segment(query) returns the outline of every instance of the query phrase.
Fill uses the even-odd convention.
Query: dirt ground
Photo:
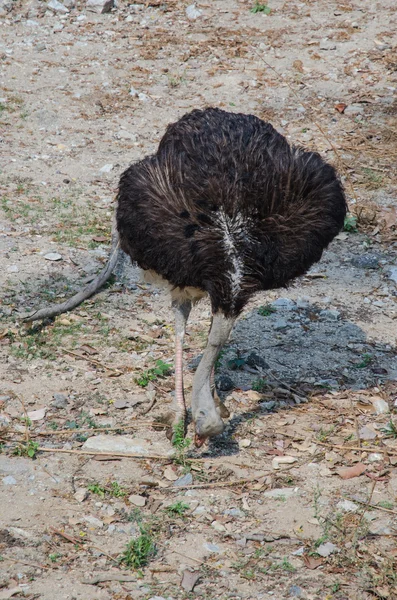
[[[84,2],[70,0],[50,10],[45,2],[0,0],[0,183],[1,195],[0,250],[0,599],[223,599],[265,600],[287,598],[357,600],[397,598],[397,356],[397,226],[395,205],[397,189],[397,14],[394,0],[291,1],[270,0],[267,6],[244,0],[189,2],[158,0],[129,4],[122,0],[108,14],[90,12]],[[132,162],[154,151],[167,125],[191,109],[210,105],[253,114],[268,120],[291,141],[317,151],[337,166],[345,185],[352,216],[319,264],[287,290],[257,296],[244,311],[217,366],[217,384],[231,414],[225,433],[200,451],[187,446],[172,449],[160,420],[172,399],[173,325],[167,294],[142,281],[134,266],[119,264],[113,282],[74,312],[27,330],[22,318],[35,309],[68,297],[98,273],[108,257],[113,200],[120,174]],[[192,311],[185,350],[188,397],[194,370],[205,343],[210,319],[209,305],[204,301]]]

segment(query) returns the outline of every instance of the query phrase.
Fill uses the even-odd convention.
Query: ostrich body
[[[228,338],[235,320],[253,294],[260,291],[283,287],[306,271],[320,259],[323,251],[343,226],[346,204],[342,186],[333,167],[323,161],[319,155],[290,145],[270,124],[250,115],[228,113],[219,109],[210,109],[195,110],[168,127],[156,153],[129,167],[121,176],[118,193],[117,224],[121,247],[139,266],[170,286],[176,326],[175,399],[175,423],[186,418],[186,410],[183,387],[182,352],[186,323],[193,303],[208,294],[212,310],[212,322],[207,345],[194,377],[191,404],[196,433],[196,445],[200,446],[205,439],[223,432],[222,409],[213,394],[213,368],[220,350]]]

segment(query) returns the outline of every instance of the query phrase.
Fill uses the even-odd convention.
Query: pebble
[[[74,494],[74,498],[79,502],[83,502],[88,496],[88,489],[86,488],[77,488],[76,492]]]
[[[362,114],[364,111],[363,107],[359,104],[351,104],[345,108],[344,113],[346,115],[354,116],[355,115]]]
[[[295,488],[290,487],[286,488],[277,488],[270,490],[266,491],[263,493],[263,497],[272,498],[278,498],[282,497],[287,498],[295,496],[298,494],[299,488]]]
[[[302,598],[304,594],[304,590],[300,587],[296,585],[292,585],[289,589],[289,594],[291,597]]]
[[[286,329],[288,326],[288,324],[286,320],[284,319],[278,319],[274,324],[274,328],[276,331],[280,331]]]
[[[98,13],[99,14],[109,13],[114,6],[114,0],[87,0],[86,5],[87,10]]]
[[[222,513],[227,516],[231,516],[239,518],[244,518],[245,516],[244,512],[241,510],[237,508],[233,508],[231,509],[227,509]]]
[[[349,500],[342,500],[336,505],[337,509],[347,512],[356,512],[359,508],[359,506],[353,502]]]
[[[190,20],[194,20],[201,16],[202,15],[202,11],[198,9],[197,9],[195,4],[191,4],[193,5],[190,5],[186,8],[185,13],[188,19]]]
[[[206,543],[203,545],[206,550],[212,553],[220,553],[221,551],[221,550],[218,545],[210,543]]]
[[[113,164],[106,164],[98,171],[103,174],[109,173],[113,170],[114,166]]]
[[[99,434],[91,437],[83,444],[83,449],[107,452],[113,452],[130,454],[140,454],[144,455],[149,454],[157,454],[166,457],[171,457],[175,452],[174,448],[165,454],[163,447],[160,441],[151,443],[147,440],[135,438],[130,438],[127,436],[116,436]]]
[[[337,49],[336,48],[336,44],[327,39],[322,39],[324,40],[321,40],[319,47],[322,50],[326,50],[328,51]]]
[[[325,319],[329,320],[334,321],[338,320],[340,316],[340,312],[337,310],[321,310],[319,314],[319,315]]]
[[[296,462],[298,460],[294,457],[290,456],[278,456],[273,458],[272,463],[272,467],[275,471],[279,469],[281,464],[292,464]]]
[[[141,507],[145,506],[146,502],[146,498],[142,496],[133,494],[131,495],[130,495],[128,499],[130,503],[135,505],[136,506]]]
[[[368,461],[371,462],[379,462],[383,460],[384,456],[383,454],[377,453],[372,453],[368,455]]]
[[[266,402],[260,403],[260,408],[263,410],[271,411],[272,410],[277,406],[277,402],[275,401],[268,401]]]
[[[69,403],[68,397],[64,394],[60,393],[54,393],[53,395],[53,399],[54,399],[51,404],[51,406],[57,409],[66,409]]]
[[[193,478],[191,474],[192,473],[186,473],[186,474],[176,480],[173,484],[175,486],[180,486],[191,485],[193,482]]]
[[[216,387],[221,391],[228,391],[235,388],[235,384],[233,380],[227,375],[220,375],[216,380]]]
[[[62,260],[62,255],[58,254],[60,253],[52,252],[54,253],[48,253],[44,255],[44,257],[46,260],[53,261],[58,261]]]
[[[19,270],[18,266],[14,265],[9,265],[11,266],[8,266],[6,270],[7,270],[8,273],[15,273],[19,272]]]
[[[221,523],[220,522],[215,520],[215,521],[212,522],[211,525],[215,530],[219,532],[223,532],[226,531],[226,527]]]
[[[387,274],[389,279],[393,281],[396,285],[397,283],[397,266],[394,266],[389,268]]]
[[[16,479],[12,476],[10,475],[3,478],[2,479],[3,484],[6,485],[16,485],[17,483]]]
[[[269,369],[269,366],[265,359],[255,352],[251,352],[246,359],[246,364],[247,364],[252,367],[259,367],[265,369]]]
[[[292,310],[296,309],[296,303],[292,300],[288,298],[278,298],[270,305],[276,308],[282,308],[286,310]]]
[[[89,524],[94,526],[98,528],[102,528],[104,525],[104,523],[100,520],[95,517],[89,515],[87,516],[83,516],[83,519]]]
[[[376,432],[371,428],[367,426],[363,426],[359,431],[360,439],[361,439],[365,441],[375,439],[377,436]]]
[[[251,445],[251,441],[248,439],[243,439],[239,441],[239,447],[242,448],[246,448],[250,446]]]
[[[51,1],[47,3],[47,7],[55,13],[60,14],[65,14],[69,13],[69,11],[67,7],[63,4],[57,0],[49,0]]]
[[[329,556],[333,553],[337,551],[338,551],[338,547],[334,544],[330,542],[325,542],[327,543],[322,544],[317,548],[317,552],[320,556],[324,557],[328,557]]]
[[[380,398],[378,398],[371,401],[375,410],[376,414],[386,414],[390,412],[389,406],[387,402]]]
[[[379,519],[371,523],[369,527],[369,533],[373,535],[395,535],[389,519],[383,518],[384,519]]]

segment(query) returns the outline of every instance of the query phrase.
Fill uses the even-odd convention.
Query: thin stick
[[[371,452],[377,452],[387,454],[394,456],[397,456],[397,451],[394,451],[387,448],[371,447],[344,446],[342,445],[325,443],[317,440],[313,440],[314,444],[315,443],[326,447],[335,448],[348,451],[349,450]]]
[[[358,421],[357,417],[356,412],[354,409],[353,401],[351,396],[349,397],[350,403],[350,404],[353,415],[355,426],[357,440],[358,446],[359,447],[361,448],[361,443],[358,425]]]
[[[373,495],[377,482],[375,479],[373,482],[367,502],[363,502],[363,508],[360,517],[360,519],[355,530],[353,532],[351,539],[354,540],[354,545],[357,541],[358,530],[363,520],[364,516],[365,513],[371,503]]]
[[[52,532],[60,536],[68,541],[73,544],[80,544],[80,548],[92,548],[97,550],[114,562],[118,563],[117,559],[106,553],[104,550],[93,544],[84,542],[73,536],[71,536],[51,526],[50,528]]]
[[[206,488],[227,487],[236,486],[255,481],[259,478],[257,477],[250,478],[230,481],[228,482],[215,482],[211,483],[211,482],[201,484],[178,486],[169,486],[165,488],[162,488],[162,490],[171,490],[176,492],[182,489],[202,489]]]
[[[82,579],[82,584],[92,585],[96,585],[96,584],[108,581],[129,582],[133,582],[137,581],[137,576],[126,575],[121,573],[120,574],[116,573],[102,573],[104,574],[99,574],[91,579]]]
[[[377,505],[363,501],[362,501],[352,498],[351,501],[359,504],[364,505],[367,507],[375,509],[389,513],[397,515],[397,511],[390,509]]]
[[[15,563],[17,563],[32,567],[37,568],[48,570],[52,570],[52,567],[46,566],[40,564],[32,563],[25,561],[19,560],[2,555],[2,559],[5,560]]]
[[[51,448],[39,447],[36,451],[47,452],[62,453],[82,455],[97,456],[108,456],[125,458],[142,459],[148,459],[159,460],[172,461],[173,456],[166,456],[147,454],[149,455],[131,454],[116,452],[87,451],[83,450],[72,450]]]
[[[112,367],[107,366],[101,362],[91,357],[82,355],[76,352],[71,351],[61,347],[61,351],[70,355],[92,363],[104,369],[121,375],[122,371],[119,370]]]
[[[75,429],[53,430],[46,430],[38,432],[31,432],[31,435],[38,436],[64,435],[69,434],[76,434],[85,433],[96,432],[100,431],[105,434],[110,431],[123,431],[140,427],[141,426],[150,426],[157,427],[165,429],[167,427],[165,424],[155,421],[151,422],[147,421],[139,421],[139,423],[137,422],[127,426],[113,427],[89,428],[83,429]],[[8,433],[20,433],[15,431],[11,431]]]

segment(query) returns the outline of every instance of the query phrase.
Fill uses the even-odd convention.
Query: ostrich
[[[223,431],[222,410],[213,387],[213,369],[220,350],[227,340],[235,321],[248,301],[256,292],[283,287],[306,271],[321,258],[322,253],[342,227],[346,211],[346,202],[342,186],[333,167],[323,161],[319,154],[292,146],[269,124],[252,115],[229,113],[214,107],[190,112],[168,127],[156,153],[129,167],[121,176],[118,190],[116,220],[121,249],[153,279],[170,287],[175,320],[175,381],[174,424],[187,422],[183,382],[183,344],[186,325],[192,305],[206,295],[211,302],[212,320],[207,345],[194,377],[191,404],[197,447]]]

